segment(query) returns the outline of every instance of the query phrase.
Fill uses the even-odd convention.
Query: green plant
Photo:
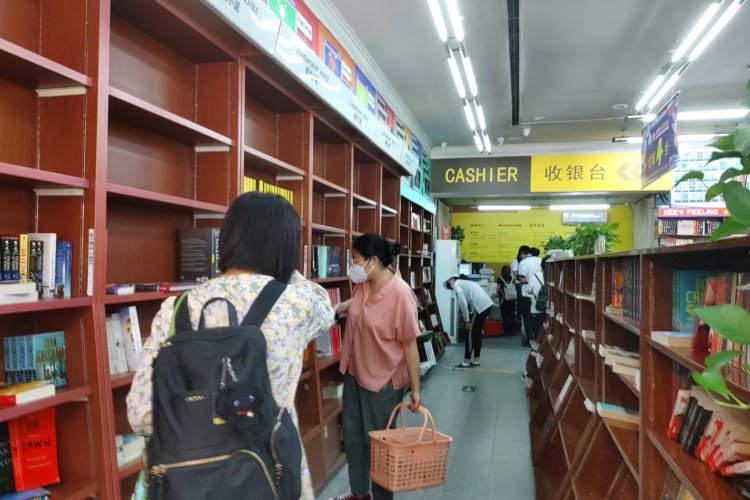
[[[549,251],[554,249],[565,250],[569,248],[569,243],[567,239],[559,235],[555,235],[550,237],[543,245],[545,253],[549,252]]]
[[[459,225],[457,226],[453,226],[452,229],[452,239],[461,242],[465,239],[465,232],[463,228]]]
[[[721,176],[718,182],[708,187],[705,198],[707,202],[722,195],[730,214],[711,235],[712,241],[731,235],[747,233],[750,229],[750,192],[740,180],[750,174],[750,122],[737,126],[733,133],[720,138],[711,145],[718,150],[713,153],[708,163],[725,158],[739,158],[741,168],[729,168]],[[730,341],[740,345],[750,345],[750,313],[733,303],[714,306],[695,308],[692,312],[714,330]],[[726,381],[722,375],[722,369],[740,355],[740,350],[731,350],[707,356],[705,360],[705,369],[692,375],[696,383],[705,388],[718,405],[742,409],[750,409],[750,405],[743,402],[728,390]],[[700,171],[691,171],[678,180],[676,185],[691,179],[704,181],[704,174]],[[747,93],[750,94],[750,80],[747,86]],[[722,397],[722,400],[716,399],[714,393]]]
[[[612,244],[620,241],[619,235],[615,232],[619,227],[619,223],[605,224],[584,223],[577,226],[574,231],[568,239],[568,249],[573,250],[575,256],[589,255],[594,254],[595,244],[600,236],[604,236],[606,243],[606,251],[610,251]]]

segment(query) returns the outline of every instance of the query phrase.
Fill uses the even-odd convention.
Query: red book
[[[676,440],[681,427],[684,414],[687,407],[687,404],[691,394],[690,390],[679,390],[677,396],[673,409],[672,416],[671,416],[667,432],[667,436],[669,439]]]
[[[60,478],[58,466],[55,416],[55,408],[50,408],[8,421],[15,483],[17,490],[23,490],[37,488],[60,482]]]
[[[709,349],[709,327],[702,321],[696,317],[695,325],[691,342],[691,349],[695,351],[707,353]],[[711,306],[716,304],[719,285],[719,277],[709,277],[706,282],[706,286],[703,293],[702,302],[702,306]]]

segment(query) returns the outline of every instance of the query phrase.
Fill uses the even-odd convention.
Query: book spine
[[[26,335],[24,339],[26,347],[26,362],[28,374],[28,381],[39,380],[43,380],[43,377],[38,377],[36,369],[36,354],[34,350],[34,335]]]
[[[12,255],[10,237],[2,236],[0,239],[0,281],[7,281],[11,280],[11,259]]]
[[[19,280],[22,284],[28,282],[29,278],[29,243],[27,234],[21,234],[19,237]]]
[[[16,336],[17,349],[16,353],[17,359],[17,365],[19,377],[20,382],[28,382],[28,370],[26,352],[26,336]]]
[[[11,240],[11,280],[18,281],[20,280],[20,246],[18,237],[12,237]]]
[[[10,357],[10,337],[3,337],[3,348],[4,358],[3,356],[4,364],[5,377],[4,379],[6,383],[10,383],[11,379],[10,374],[11,374]]]

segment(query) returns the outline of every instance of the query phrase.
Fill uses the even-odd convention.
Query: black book
[[[312,278],[319,278],[319,259],[318,252],[320,247],[316,246],[313,246],[312,259]]]
[[[694,456],[696,447],[704,433],[707,425],[713,413],[712,411],[701,407],[694,420],[695,422],[688,436],[687,437],[683,448],[689,455]]]
[[[690,396],[685,412],[682,418],[682,424],[680,427],[680,431],[677,435],[677,442],[681,444],[683,443],[688,430],[689,425],[692,416],[695,411],[695,409],[698,405],[698,401],[694,396]]]

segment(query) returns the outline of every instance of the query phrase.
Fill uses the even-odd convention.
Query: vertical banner
[[[661,109],[654,120],[645,126],[642,132],[641,161],[642,166],[641,177],[642,187],[646,187],[667,172],[675,168],[679,158],[677,139],[677,112],[679,97],[679,92]]]

